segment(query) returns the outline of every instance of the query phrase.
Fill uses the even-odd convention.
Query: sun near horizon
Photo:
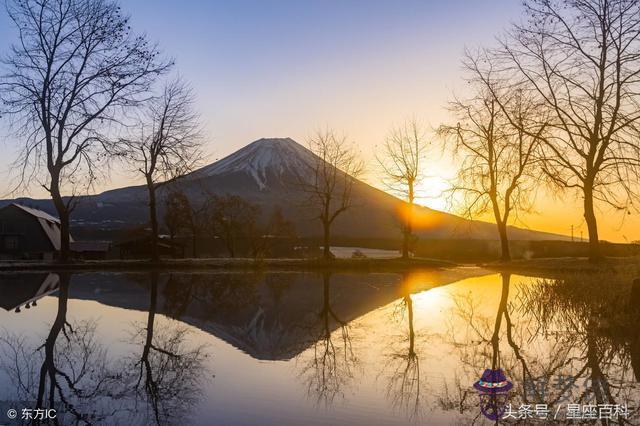
[[[454,95],[464,95],[469,88],[463,78],[461,59],[465,49],[492,44],[496,35],[522,18],[519,2],[500,0],[472,3],[460,0],[446,3],[411,1],[399,8],[388,2],[370,2],[364,15],[358,2],[334,1],[303,5],[289,0],[272,4],[255,1],[240,3],[194,1],[177,11],[171,1],[151,2],[132,0],[125,5],[135,28],[145,33],[175,59],[181,74],[193,87],[206,141],[202,158],[203,166],[232,153],[254,140],[272,135],[287,136],[304,145],[315,129],[330,126],[345,134],[354,143],[366,166],[363,181],[382,189],[374,155],[384,142],[391,128],[413,116],[431,130],[428,136],[434,147],[427,160],[425,180],[419,185],[417,203],[442,211],[459,214],[465,209],[445,196],[450,182],[456,175],[456,161],[441,152],[443,143],[433,132],[440,124],[454,121],[446,107]],[[577,192],[556,193],[540,187],[535,210],[510,221],[513,225],[586,239],[587,230],[582,213],[582,200]],[[640,220],[637,213],[627,214],[600,205],[597,213],[601,239],[619,242],[640,241]],[[5,127],[1,129],[4,156],[0,160],[0,193],[11,198],[20,196],[38,198],[47,196],[39,182],[13,193],[17,170],[11,162],[16,158],[18,144]],[[142,179],[116,162],[92,188],[93,193],[142,183]],[[5,13],[0,15],[0,40],[14,40],[16,34]],[[493,222],[491,213],[475,218]],[[5,43],[0,49],[0,54],[7,54],[9,45]]]

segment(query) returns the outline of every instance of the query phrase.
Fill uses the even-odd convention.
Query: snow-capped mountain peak
[[[216,176],[240,172],[248,174],[255,180],[260,189],[264,189],[267,185],[270,177],[276,177],[291,173],[304,173],[315,160],[314,154],[310,151],[290,138],[263,138],[253,142],[232,154],[194,172],[191,178],[199,178],[207,176]]]

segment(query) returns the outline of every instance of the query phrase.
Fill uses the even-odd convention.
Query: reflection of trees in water
[[[186,273],[179,274],[173,273],[168,275],[166,282],[163,288],[164,304],[163,308],[167,315],[178,319],[183,316],[190,305],[195,302],[205,305],[212,316],[221,317],[233,317],[239,311],[258,304],[256,285],[260,279],[260,275],[253,273],[244,274],[232,273],[222,273],[213,275]]]
[[[184,422],[190,409],[198,402],[200,387],[206,372],[204,361],[205,355],[203,346],[191,345],[187,342],[190,334],[189,329],[175,321],[165,319],[157,324],[159,274],[153,271],[150,275],[150,299],[146,324],[137,324],[133,334],[134,340],[143,346],[139,359],[134,356],[127,360],[125,368],[136,376],[133,385],[136,401],[143,400],[148,410],[147,415],[157,424],[179,424]]]
[[[67,319],[70,279],[69,273],[61,273],[57,312],[55,319],[43,344],[35,348],[31,347],[27,337],[9,334],[0,337],[2,345],[1,366],[16,387],[16,399],[26,401],[35,401],[35,408],[53,408],[57,410],[57,424],[71,423],[86,424],[105,421],[122,410],[111,405],[126,394],[121,382],[119,373],[109,365],[105,348],[96,341],[96,323],[91,321],[72,322]]]
[[[572,403],[581,404],[633,404],[638,392],[632,382],[631,356],[629,352],[637,333],[634,329],[640,316],[628,301],[628,280],[617,283],[612,275],[596,277],[575,276],[561,280],[543,280],[531,285],[518,285],[516,293],[509,298],[510,275],[503,273],[501,298],[495,318],[482,316],[478,311],[477,302],[471,297],[457,296],[455,300],[454,317],[448,333],[452,346],[456,348],[463,365],[463,375],[469,377],[480,374],[491,362],[491,367],[502,366],[515,382],[511,400],[515,404],[547,404],[552,410],[562,404]],[[467,398],[472,392],[469,383],[460,384],[456,377],[454,385],[448,386],[440,397],[441,408],[471,414],[477,412],[477,398]],[[467,327],[463,330],[456,320],[463,320]],[[465,397],[469,404],[463,405]]]
[[[73,321],[68,319],[68,307],[70,280],[70,274],[61,274],[57,312],[44,343],[34,347],[26,336],[6,333],[0,336],[0,366],[16,388],[15,400],[34,401],[37,408],[54,408],[58,410],[58,424],[124,423],[129,424],[183,424],[186,414],[197,401],[201,383],[207,372],[203,364],[205,355],[202,347],[189,344],[189,330],[175,321],[156,319],[158,294],[158,273],[151,273],[151,279],[149,312],[146,323],[137,325],[133,333],[135,339],[142,347],[141,354],[118,361],[110,360],[106,348],[97,341],[95,321]]]
[[[514,389],[510,392],[511,400],[529,404],[545,403],[552,404],[558,401],[563,392],[547,386],[539,387],[541,383],[549,383],[554,375],[566,375],[571,361],[569,354],[571,348],[550,340],[547,353],[531,355],[528,348],[537,349],[540,328],[535,317],[527,316],[518,317],[517,324],[513,318],[513,314],[523,302],[519,295],[511,296],[511,274],[501,274],[500,299],[494,315],[488,316],[481,314],[479,307],[480,301],[469,295],[455,295],[454,300],[453,316],[449,325],[448,336],[449,343],[455,348],[461,362],[461,372],[454,375],[453,383],[445,385],[441,394],[437,397],[440,408],[474,415],[476,420],[480,415],[478,411],[479,404],[477,392],[470,386],[486,368],[496,369],[502,368],[514,383]],[[466,377],[464,381],[459,380],[459,376]]]
[[[537,319],[542,334],[551,335],[563,346],[569,349],[573,366],[573,375],[578,382],[583,384],[575,398],[575,403],[616,404],[634,404],[639,394],[634,373],[634,348],[638,338],[637,325],[640,318],[640,300],[634,296],[639,289],[631,284],[632,280],[629,274],[607,274],[573,275],[563,279],[539,281],[537,286],[523,287],[523,311]]]
[[[406,315],[407,321],[407,329],[400,339],[400,345],[392,341],[392,349],[387,356],[387,361],[382,373],[388,376],[387,395],[396,409],[406,412],[411,419],[416,420],[420,417],[422,400],[420,373],[420,359],[416,347],[416,335],[414,327],[414,318],[413,301],[410,294],[406,294],[395,307],[393,317],[402,323]]]
[[[323,273],[323,287],[322,306],[317,315],[317,320],[309,326],[311,348],[302,354],[304,364],[300,375],[306,383],[309,396],[313,396],[318,404],[323,403],[328,406],[333,403],[336,396],[342,394],[343,388],[354,378],[354,371],[358,362],[353,350],[350,325],[336,314],[331,305],[331,296],[330,289],[332,276],[328,273]],[[335,325],[338,329],[332,333]]]

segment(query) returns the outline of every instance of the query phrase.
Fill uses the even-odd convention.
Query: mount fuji
[[[259,206],[265,216],[270,214],[276,207],[280,208],[287,219],[293,222],[300,236],[309,237],[322,235],[319,224],[304,206],[305,194],[296,188],[295,182],[318,159],[311,151],[289,138],[265,138],[253,142],[228,156],[201,168],[163,187],[160,193],[159,207],[162,211],[164,195],[173,189],[179,189],[185,193],[193,204],[198,205],[212,194],[235,194]],[[335,237],[344,238],[399,239],[399,228],[396,218],[398,210],[404,205],[403,201],[360,180],[355,180],[352,192],[355,205],[336,219],[332,232]],[[76,208],[72,214],[72,228],[112,230],[144,226],[148,223],[147,195],[145,186],[131,186],[104,192],[100,194],[80,197]],[[425,207],[417,207],[416,210],[425,225],[416,229],[416,233],[420,238],[441,239],[477,239],[498,240],[495,224],[469,220]],[[509,236],[514,240],[536,240],[567,239],[559,235],[511,227]],[[12,202],[26,204],[54,214],[55,210],[50,200],[36,200],[28,198],[21,198],[14,200],[1,200],[0,206]]]

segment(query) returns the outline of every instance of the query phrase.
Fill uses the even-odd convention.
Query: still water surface
[[[486,368],[501,368],[514,385],[507,398],[515,410],[523,404],[545,404],[562,418],[565,404],[628,405],[630,413],[638,398],[638,379],[640,375],[639,293],[625,277],[616,282],[585,284],[584,276],[558,281],[513,275],[503,275],[473,268],[393,274],[235,273],[157,273],[10,274],[0,277],[0,402],[17,410],[38,405],[57,407],[60,424],[105,424],[284,425],[321,424],[376,425],[493,423],[481,413],[481,396],[472,386]],[[634,424],[639,420],[632,412],[627,419]]]

